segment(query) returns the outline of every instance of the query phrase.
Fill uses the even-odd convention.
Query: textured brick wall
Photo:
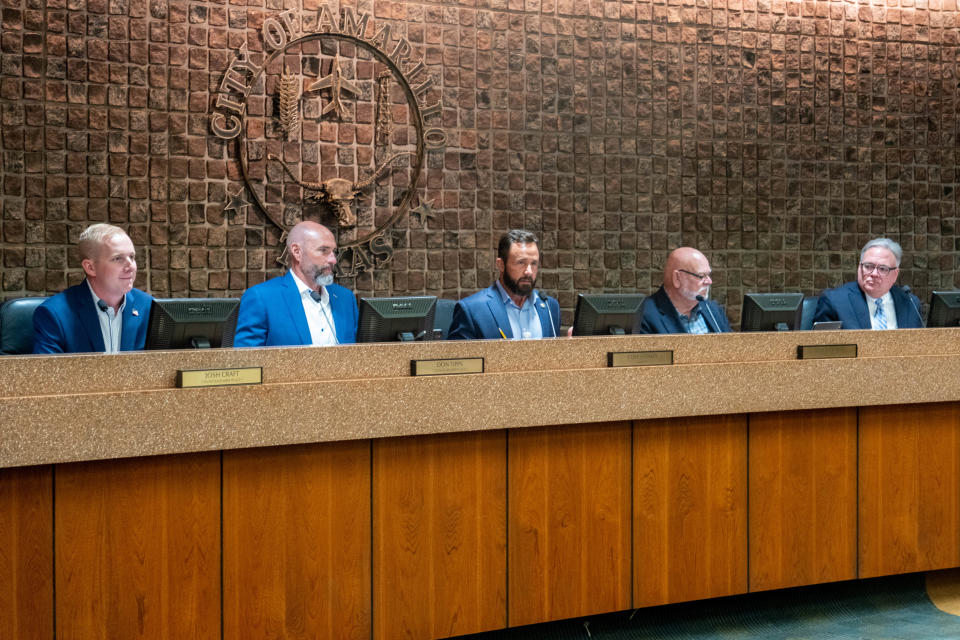
[[[481,0],[474,2],[376,2],[349,4],[408,38],[438,82],[448,145],[428,154],[422,197],[437,204],[434,219],[403,219],[389,232],[395,259],[384,268],[342,282],[364,294],[427,293],[459,298],[491,283],[494,243],[504,229],[522,225],[543,237],[542,288],[559,297],[569,323],[576,291],[651,291],[668,250],[685,243],[700,247],[714,263],[716,292],[736,322],[744,291],[797,290],[810,294],[853,277],[859,247],[870,237],[886,234],[902,242],[907,253],[901,279],[925,299],[932,289],[959,286],[957,214],[960,17],[954,0],[864,2],[720,0],[647,1]],[[275,273],[280,231],[255,210],[225,214],[224,201],[242,185],[235,147],[211,135],[209,119],[217,87],[236,47],[245,41],[257,49],[263,20],[290,5],[153,0],[3,0],[0,51],[0,141],[2,184],[1,297],[57,292],[81,277],[72,243],[87,223],[106,220],[127,227],[140,253],[140,286],[159,296],[233,295]],[[364,146],[360,136],[327,140],[319,126],[320,157],[331,150],[348,165]],[[315,0],[306,0],[303,13],[316,14]]]

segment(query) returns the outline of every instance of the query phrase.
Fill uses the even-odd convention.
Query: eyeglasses
[[[699,281],[703,281],[705,279],[710,277],[712,273],[699,273],[693,272],[683,269],[676,269],[679,271],[698,279]]]
[[[881,277],[885,277],[892,271],[896,270],[899,267],[893,267],[867,262],[863,262],[859,264],[865,276],[876,270]]]

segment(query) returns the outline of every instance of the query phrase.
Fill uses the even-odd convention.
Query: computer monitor
[[[236,298],[177,298],[173,299],[154,299],[149,318],[145,349],[178,349],[232,347],[240,299]]]
[[[927,327],[955,327],[960,326],[960,291],[934,291],[931,295],[930,309],[928,314]]]
[[[573,328],[573,336],[602,335],[622,335],[632,333],[635,321],[645,296],[641,294],[620,294],[582,293],[578,295]]]
[[[804,297],[802,293],[748,293],[744,295],[740,331],[782,331],[799,329],[801,325],[802,305]]]
[[[357,342],[383,342],[425,340],[432,340],[434,336],[434,316],[437,298],[433,296],[409,296],[405,297],[375,298],[361,298],[360,303]]]

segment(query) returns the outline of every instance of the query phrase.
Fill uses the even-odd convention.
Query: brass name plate
[[[837,344],[833,345],[798,345],[798,359],[817,359],[840,358],[856,358],[858,353],[856,344]]]
[[[608,352],[608,367],[615,367],[647,366],[656,365],[669,365],[673,364],[673,350],[665,350],[663,351],[618,352]]]
[[[177,387],[184,388],[237,385],[253,385],[262,383],[262,367],[250,367],[246,368],[236,368],[201,370],[177,370]]]
[[[426,360],[411,360],[411,375],[416,376],[424,376],[470,374],[484,373],[484,358],[479,357],[475,358],[438,359]]]

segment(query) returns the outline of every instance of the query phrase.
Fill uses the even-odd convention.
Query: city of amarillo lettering
[[[307,32],[302,31],[302,23],[295,10],[287,10],[265,20],[261,32],[266,51],[270,52],[283,49],[304,37],[319,34],[337,35],[355,39],[384,54],[401,70],[417,99],[420,119],[424,120],[440,114],[443,106],[441,100],[429,105],[419,103],[434,83],[433,75],[427,74],[423,59],[412,59],[412,46],[406,38],[397,39],[390,52],[391,25],[384,22],[371,38],[364,38],[370,16],[366,11],[357,17],[352,8],[344,8],[342,20],[337,23],[330,5],[320,6],[317,16],[317,31]],[[212,133],[222,139],[232,139],[240,134],[248,96],[263,67],[252,60],[245,42],[238,50],[220,84],[215,113],[211,119]],[[424,130],[424,138],[427,146],[438,147],[445,145],[446,135],[442,129],[434,127]]]

